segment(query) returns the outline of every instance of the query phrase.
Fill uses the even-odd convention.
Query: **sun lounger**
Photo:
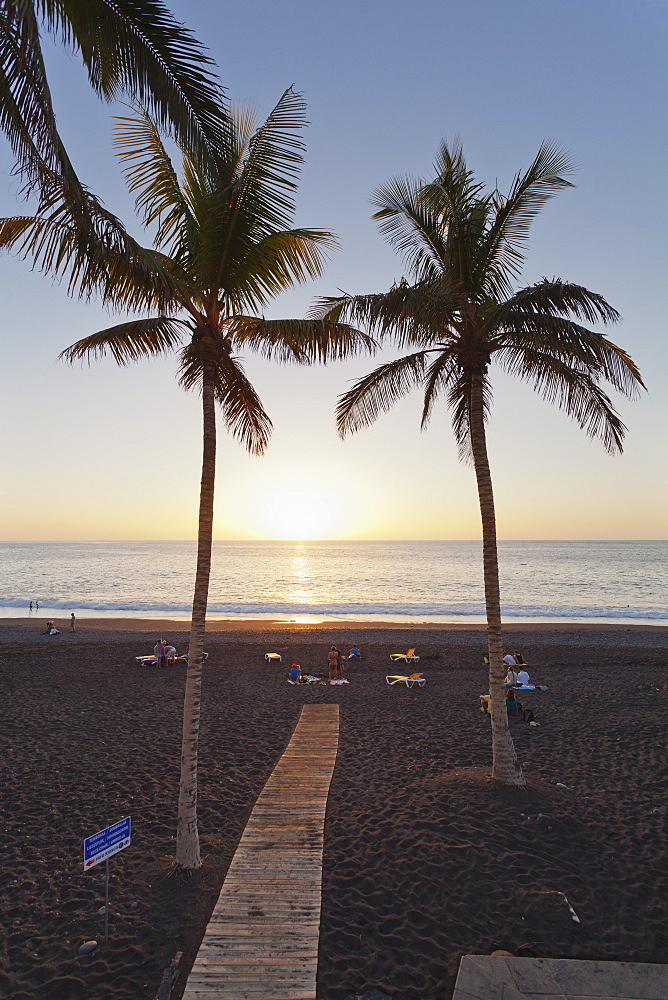
[[[155,655],[148,655],[146,656],[139,656],[135,657],[135,661],[140,665],[145,666],[157,666],[158,661]],[[188,663],[188,656],[184,654],[175,658],[174,662]],[[203,660],[208,659],[209,654],[205,652],[203,655]]]
[[[405,684],[406,687],[412,687],[416,685],[419,687],[425,686],[426,680],[421,674],[414,674],[409,676],[401,675],[390,675],[386,676],[386,683],[392,686],[399,684]]]
[[[277,663],[282,662],[282,655],[277,653],[273,652],[271,653],[266,653],[264,657],[265,661],[269,663]]]
[[[405,653],[394,653],[390,654],[390,659],[394,662],[403,662],[407,663],[412,662],[419,662],[420,657],[415,654],[415,648],[407,650],[409,651]]]

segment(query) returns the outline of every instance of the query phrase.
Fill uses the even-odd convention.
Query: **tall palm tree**
[[[193,149],[182,143],[182,169],[179,175],[165,148],[157,125],[140,110],[121,120],[114,140],[144,225],[157,227],[155,249],[143,251],[169,279],[174,289],[162,313],[125,322],[78,341],[62,353],[68,361],[110,354],[119,365],[177,348],[184,333],[188,341],[179,353],[181,385],[201,391],[203,411],[203,451],[196,572],[184,708],[176,866],[190,870],[200,866],[197,824],[197,761],[203,649],[211,558],[216,448],[216,403],[227,430],[253,454],[264,452],[272,425],[235,352],[246,347],[270,359],[306,363],[341,358],[360,349],[373,350],[373,339],[347,326],[322,320],[268,320],[257,314],[277,293],[322,273],[325,251],[337,245],[331,232],[288,228],[294,216],[293,194],[302,159],[305,104],[300,96],[288,89],[260,128],[251,109],[233,110],[217,154],[215,171],[202,169]],[[42,237],[41,219],[0,221],[0,245],[30,256],[39,248]],[[145,286],[118,281],[114,301],[118,308],[134,310],[139,304],[165,303],[164,289],[152,296]],[[64,222],[59,229],[52,225],[48,237],[54,259],[60,245],[68,246],[68,226]]]
[[[193,35],[174,19],[161,0],[0,0],[0,128],[5,133],[16,160],[15,170],[24,181],[24,193],[38,195],[37,211],[44,217],[48,212],[58,221],[67,218],[75,229],[78,245],[75,252],[88,256],[86,268],[69,268],[70,285],[86,295],[107,276],[109,297],[113,297],[112,285],[130,260],[136,277],[141,272],[150,281],[151,265],[114,215],[80,181],[59,134],[41,47],[42,28],[81,56],[93,90],[107,102],[125,95],[144,105],[167,133],[191,146],[201,163],[206,163],[219,144],[226,112],[220,86],[212,71],[213,63]],[[112,275],[105,272],[112,251],[114,255]]]
[[[432,182],[398,176],[377,189],[373,198],[381,231],[410,267],[412,282],[404,280],[384,293],[322,299],[312,313],[336,322],[343,317],[382,336],[391,335],[412,353],[374,369],[341,397],[336,415],[341,436],[368,425],[414,387],[423,388],[422,427],[427,425],[435,403],[442,395],[449,406],[461,458],[474,462],[482,524],[484,580],[488,636],[493,747],[493,777],[506,784],[525,784],[509,731],[503,688],[502,638],[495,513],[485,427],[492,400],[489,366],[493,361],[508,372],[529,381],[542,396],[564,409],[591,436],[600,437],[609,452],[621,451],[625,428],[600,383],[605,382],[629,396],[643,384],[637,368],[626,352],[584,324],[617,322],[619,315],[602,296],[560,279],[544,280],[515,291],[513,286],[520,273],[531,222],[547,200],[570,183],[562,176],[571,169],[567,156],[554,145],[543,143],[527,172],[517,175],[507,196],[485,191],[468,168],[459,142],[440,145]]]

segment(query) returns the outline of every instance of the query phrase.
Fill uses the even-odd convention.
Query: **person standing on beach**
[[[70,626],[72,632],[76,631],[75,630],[75,617],[74,613],[71,613]]]
[[[33,603],[34,602],[30,601],[29,608],[30,612],[31,611],[33,610]]]
[[[39,610],[39,604],[36,600],[35,605],[36,610]]]
[[[341,654],[335,645],[332,645],[329,653],[328,654],[328,680],[333,680],[340,679],[341,672],[340,665],[341,660],[340,658]]]
[[[166,657],[164,640],[159,638],[154,648],[154,655],[156,659],[156,667],[165,667],[166,663]]]

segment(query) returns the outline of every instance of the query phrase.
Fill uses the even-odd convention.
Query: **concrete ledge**
[[[668,1000],[668,965],[655,964],[467,955],[462,957],[452,1000]]]

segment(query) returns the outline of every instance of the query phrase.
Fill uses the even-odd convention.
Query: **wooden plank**
[[[291,739],[257,800],[232,861],[186,985],[182,1000],[315,1000],[321,902],[322,858],[327,797],[338,750],[339,705],[305,705]]]

